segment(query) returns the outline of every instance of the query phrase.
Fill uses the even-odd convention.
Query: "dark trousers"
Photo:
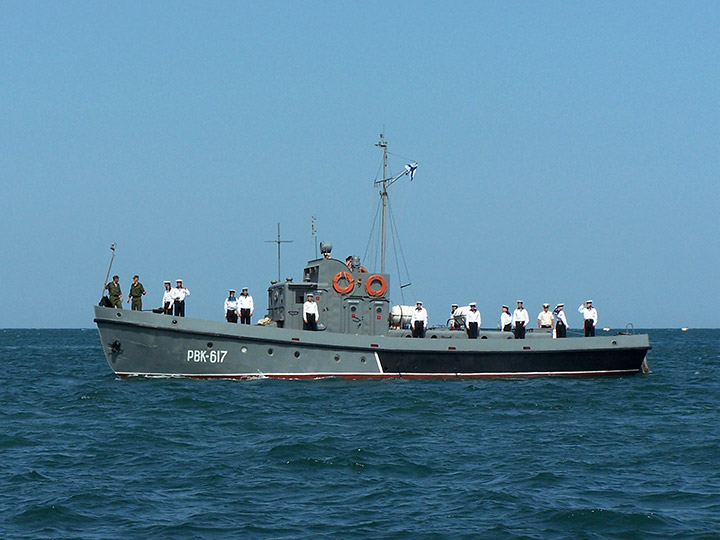
[[[173,305],[171,302],[166,302],[163,307],[163,313],[168,315],[172,315]]]
[[[304,321],[303,328],[305,330],[317,331],[317,324],[316,319],[314,314],[310,313],[308,313],[306,317],[307,317],[307,321]]]
[[[226,313],[226,318],[227,322],[232,323],[237,323],[238,321],[238,316],[237,311],[233,310],[227,310]]]
[[[593,320],[591,319],[585,319],[584,324],[585,337],[594,337],[595,335],[595,328],[593,324]]]
[[[242,308],[240,311],[240,323],[243,324],[247,324],[247,325],[251,324],[250,319],[251,321],[250,311],[249,307],[248,309]]]
[[[525,339],[525,327],[522,323],[517,323],[515,326],[514,331],[515,339]]]
[[[566,338],[566,326],[560,321],[558,321],[555,328],[556,330],[556,338]]]
[[[412,337],[417,338],[424,338],[425,332],[424,323],[421,321],[415,321],[414,326],[412,330]]]
[[[469,324],[468,322],[467,333],[468,339],[477,339],[478,337],[478,323],[476,322],[470,322]]]
[[[512,326],[510,322],[503,327],[503,331],[510,332],[508,331],[512,331]]]
[[[175,300],[174,303],[174,315],[180,317],[184,317],[185,315],[185,301],[183,300]]]

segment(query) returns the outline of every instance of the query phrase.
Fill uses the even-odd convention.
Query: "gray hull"
[[[286,328],[241,325],[100,307],[95,307],[95,319],[109,366],[118,376],[173,376],[199,378],[313,378],[328,377],[361,378],[413,377],[422,378],[613,375],[635,374],[642,371],[650,345],[648,335],[622,335],[585,338],[551,339],[547,336],[515,341],[511,335],[484,331],[481,336],[489,339],[467,340],[458,332],[429,332],[425,340],[400,337],[344,334],[325,331],[315,332]]]

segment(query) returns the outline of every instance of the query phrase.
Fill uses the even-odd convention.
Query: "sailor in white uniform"
[[[172,289],[170,281],[164,281],[165,290],[163,294],[162,303],[162,313],[172,315],[173,305],[174,301]]]
[[[569,326],[567,322],[566,316],[564,310],[564,304],[559,302],[554,310],[554,314],[557,320],[555,327],[556,338],[566,338],[566,331]]]
[[[428,314],[425,308],[422,307],[422,302],[418,301],[416,304],[416,309],[412,313],[411,320],[412,336],[415,338],[424,338],[428,320]]]
[[[500,332],[508,332],[512,330],[512,317],[509,313],[509,307],[505,305],[502,305],[502,311],[500,321],[501,328]]]
[[[180,317],[185,317],[185,298],[190,295],[190,291],[185,287],[183,286],[181,278],[176,281],[176,287],[172,289],[172,294],[174,302],[174,315]]]
[[[227,322],[232,323],[237,323],[238,319],[239,305],[238,299],[236,298],[234,289],[230,289],[228,298],[225,299],[224,304],[225,317]]]
[[[303,323],[304,321],[303,329],[306,330],[317,331],[317,324],[319,321],[319,313],[317,304],[314,300],[314,294],[308,292],[306,301],[303,305]]]
[[[458,304],[452,304],[451,307],[451,312],[449,320],[449,328],[450,330],[454,330],[459,329],[457,326],[455,318],[456,312],[458,308]]]
[[[254,311],[254,305],[253,298],[248,293],[248,288],[243,286],[240,297],[238,298],[240,314],[240,324],[251,324],[251,317]]]
[[[512,317],[512,323],[514,331],[515,339],[525,339],[525,333],[526,327],[529,323],[529,313],[524,309],[522,300],[517,301],[517,302],[517,307],[514,311]]]
[[[578,311],[583,315],[584,321],[584,327],[585,337],[595,337],[595,329],[598,319],[597,310],[592,305],[592,300],[588,300],[579,306]]]
[[[465,318],[468,339],[478,339],[478,333],[481,323],[481,316],[480,312],[476,308],[476,303],[474,302],[469,303],[470,310],[466,313]]]

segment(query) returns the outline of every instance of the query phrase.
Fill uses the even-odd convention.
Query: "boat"
[[[402,173],[387,177],[387,144],[382,136],[377,146],[383,149],[383,176],[375,184],[379,186],[382,205],[381,261],[379,272],[369,272],[355,256],[347,263],[332,256],[332,244],[320,242],[320,256],[307,261],[300,280],[270,281],[267,314],[258,324],[248,325],[181,317],[148,311],[129,311],[98,305],[94,312],[104,354],[110,367],[118,376],[175,377],[235,379],[273,378],[290,379],[309,379],[335,377],[350,379],[407,378],[493,378],[512,377],[630,375],[648,371],[647,354],[651,347],[648,335],[630,331],[594,337],[554,339],[551,330],[529,328],[525,339],[516,339],[511,332],[480,329],[477,339],[469,339],[466,333],[451,328],[463,328],[463,314],[447,326],[428,329],[423,339],[414,339],[408,325],[411,306],[390,306],[389,287],[391,276],[385,272],[387,188],[404,175],[413,175],[418,163],[408,164]],[[317,331],[303,329],[303,304],[309,294],[316,302],[320,314]]]

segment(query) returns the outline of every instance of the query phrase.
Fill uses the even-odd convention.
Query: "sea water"
[[[455,539],[494,538],[720,538],[720,330],[651,330],[650,374],[620,377],[490,380],[242,381],[118,378],[107,367],[96,330],[0,330],[0,538],[108,539],[227,538]]]

